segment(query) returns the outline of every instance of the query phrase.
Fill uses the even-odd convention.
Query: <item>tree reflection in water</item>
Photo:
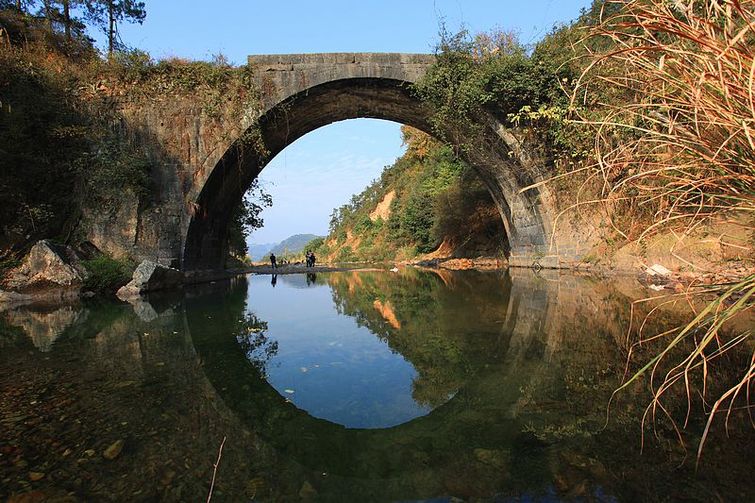
[[[253,313],[249,312],[245,312],[243,316],[238,322],[236,339],[250,363],[258,370],[261,376],[267,377],[267,364],[271,358],[277,354],[278,350],[278,342],[270,339],[267,334],[268,326],[267,322],[261,320]]]

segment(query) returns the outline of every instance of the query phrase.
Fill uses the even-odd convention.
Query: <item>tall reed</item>
[[[682,238],[707,223],[736,214],[752,231],[755,220],[755,0],[607,0],[600,22],[591,28],[585,45],[591,59],[572,93],[572,106],[581,111],[576,122],[594,128],[596,160],[592,175],[602,181],[602,200],[612,202],[616,212],[635,212],[641,216],[642,228],[619,230],[630,240],[641,241],[664,227],[679,230]],[[714,419],[723,412],[727,421],[734,408],[746,407],[752,420],[750,397],[755,379],[755,349],[739,380],[717,396],[708,396],[709,365],[733,347],[744,343],[754,349],[751,327],[737,333],[721,329],[734,317],[752,309],[755,304],[755,274],[724,284],[709,284],[687,290],[683,296],[703,296],[703,307],[693,308],[694,318],[689,324],[652,338],[667,339],[665,348],[627,379],[621,390],[644,375],[649,377],[653,395],[645,417],[667,414],[662,398],[672,387],[683,386],[691,404],[693,396],[691,381],[696,373],[702,377],[702,402],[707,405],[707,423],[698,448],[698,460]],[[691,341],[692,350],[680,357],[677,350]],[[689,306],[700,306],[699,299],[689,299]],[[753,257],[752,241],[745,252]],[[665,371],[659,380],[655,377],[662,367]],[[647,343],[642,337],[636,344]]]

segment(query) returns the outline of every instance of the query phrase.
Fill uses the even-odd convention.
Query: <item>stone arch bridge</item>
[[[94,245],[115,255],[129,255],[138,259],[150,259],[191,271],[217,270],[223,266],[227,228],[232,211],[264,166],[285,147],[308,132],[337,121],[355,118],[378,118],[398,122],[431,133],[429,120],[432,110],[413,95],[410,84],[417,82],[434,62],[434,56],[421,54],[336,53],[250,56],[248,63],[261,96],[254,108],[241,111],[239,124],[210,118],[190,98],[157,97],[149,103],[121,105],[127,127],[149,137],[148,144],[155,157],[155,185],[158,189],[153,202],[146,206],[134,201],[124,204],[116,216],[95,216],[88,233]],[[485,124],[484,149],[467,159],[484,181],[500,211],[510,246],[510,264],[522,266],[558,266],[558,256],[549,251],[554,211],[550,195],[541,187],[521,192],[523,188],[545,177],[547,166],[519,138],[517,132],[506,128],[492,115],[480,118]]]

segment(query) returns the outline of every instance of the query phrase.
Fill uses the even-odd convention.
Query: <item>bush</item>
[[[84,289],[96,292],[113,292],[130,281],[134,265],[127,261],[114,259],[106,255],[101,255],[93,259],[83,261],[82,263],[89,275],[84,284]]]

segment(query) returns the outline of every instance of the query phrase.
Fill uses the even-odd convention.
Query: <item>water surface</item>
[[[742,413],[733,414],[728,439],[717,429],[696,473],[693,450],[705,418],[693,414],[683,436],[691,451],[681,447],[669,422],[657,421],[655,431],[647,427],[643,452],[641,418],[649,397],[643,383],[618,397],[606,424],[606,403],[624,373],[626,332],[630,301],[644,293],[630,281],[611,283],[568,275],[516,272],[452,272],[405,269],[400,272],[346,272],[309,275],[252,276],[187,289],[183,294],[148,298],[133,305],[97,302],[67,306],[29,306],[0,312],[0,501],[18,494],[36,501],[206,501],[219,448],[223,445],[213,496],[213,501],[478,501],[745,501],[752,492],[752,432]],[[669,402],[669,413],[684,416],[686,401]]]

